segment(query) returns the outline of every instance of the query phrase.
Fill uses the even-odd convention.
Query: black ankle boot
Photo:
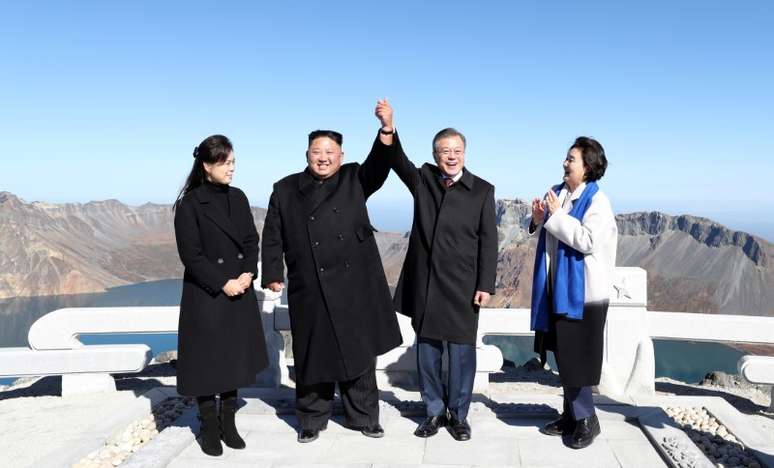
[[[220,440],[220,431],[216,409],[216,403],[214,398],[210,399],[205,399],[198,401],[200,428],[200,445],[203,452],[208,455],[213,456],[220,456],[224,452]]]
[[[220,423],[220,427],[222,439],[227,446],[234,449],[243,449],[246,447],[246,443],[238,433],[235,423],[235,414],[237,407],[237,398],[236,395],[221,399],[221,410],[219,415]]]

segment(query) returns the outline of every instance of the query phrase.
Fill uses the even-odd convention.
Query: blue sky
[[[407,151],[417,164],[430,159],[431,136],[442,127],[455,126],[468,136],[467,167],[496,185],[498,198],[531,198],[559,180],[565,151],[577,135],[595,136],[605,147],[611,164],[602,184],[618,212],[652,210],[708,216],[730,226],[774,239],[774,200],[771,189],[774,122],[774,5],[770,2],[528,2],[285,2],[20,2],[0,6],[0,132],[3,154],[0,187],[30,201],[85,201],[113,198],[132,204],[172,201],[192,163],[191,150],[202,139],[213,132],[229,135],[236,145],[237,171],[234,184],[245,190],[254,205],[265,206],[273,181],[303,168],[307,132],[320,127],[342,131],[347,161],[363,160],[378,127],[372,110],[377,98],[388,97],[395,108],[397,125]],[[409,228],[411,201],[393,174],[383,189],[369,203],[375,223],[383,229],[401,230]]]

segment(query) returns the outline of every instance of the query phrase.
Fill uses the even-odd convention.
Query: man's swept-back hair
[[[437,151],[436,150],[436,145],[437,141],[444,138],[455,137],[455,136],[460,137],[463,142],[463,144],[466,148],[466,139],[464,135],[460,132],[454,128],[444,128],[435,135],[432,142],[433,152]]]

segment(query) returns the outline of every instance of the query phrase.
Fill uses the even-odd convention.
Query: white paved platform
[[[391,402],[392,394],[383,398],[381,421],[386,433],[383,439],[371,439],[342,426],[343,418],[337,414],[317,441],[307,444],[296,443],[296,418],[291,414],[268,414],[266,402],[249,396],[245,406],[238,412],[237,423],[248,445],[246,450],[233,450],[226,448],[223,456],[215,458],[204,455],[193,439],[167,466],[177,468],[241,466],[264,467],[395,467],[521,467],[652,467],[667,466],[635,419],[629,416],[637,411],[636,407],[614,404],[601,404],[599,412],[603,433],[590,448],[573,451],[561,437],[549,437],[538,432],[538,428],[551,419],[561,402],[559,397],[552,395],[530,396],[496,404],[480,400],[473,404],[470,418],[473,434],[471,441],[457,442],[445,430],[428,439],[416,438],[413,432],[421,418],[409,403],[402,414]],[[506,410],[500,415],[491,410],[495,405]],[[407,396],[417,401],[418,395],[398,395],[405,402]],[[280,412],[287,413],[291,408],[283,407]]]
[[[722,421],[758,461],[760,467],[774,467],[774,416],[766,412],[742,413],[719,396],[691,396],[661,395],[624,401],[595,396],[603,433],[590,448],[577,451],[568,447],[566,439],[541,435],[537,429],[556,415],[562,399],[554,387],[540,386],[545,392],[530,390],[510,391],[508,386],[495,386],[490,395],[476,394],[469,418],[473,431],[472,441],[458,442],[444,431],[431,438],[421,439],[412,435],[422,416],[423,406],[417,393],[395,389],[380,393],[381,422],[387,432],[383,439],[370,439],[343,427],[340,409],[317,441],[309,444],[297,444],[292,389],[241,389],[242,405],[237,415],[237,423],[248,444],[247,449],[237,451],[226,448],[223,457],[204,456],[194,438],[198,429],[195,407],[188,410],[177,421],[121,464],[121,468],[187,467],[380,467],[631,467],[688,466],[695,468],[713,466],[688,437],[662,410],[667,407],[704,408]],[[162,379],[165,385],[146,391],[125,391],[91,397],[62,397],[47,393],[43,397],[33,388],[0,393],[0,467],[66,467],[100,447],[115,431],[124,429],[130,422],[147,416],[151,405],[176,394],[167,377],[155,377],[140,386]]]

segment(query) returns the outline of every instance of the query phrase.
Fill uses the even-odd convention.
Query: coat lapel
[[[234,241],[237,245],[242,246],[242,236],[239,236],[230,220],[212,203],[211,195],[206,188],[202,186],[196,190],[196,196],[202,206],[204,215],[209,218]],[[227,195],[232,209],[235,205],[235,201],[230,190]]]
[[[304,199],[303,207],[306,215],[310,215],[314,213],[322,203],[330,197],[337,190],[340,180],[340,170],[329,179],[320,184],[319,180],[313,177],[307,168],[299,177],[299,190]]]
[[[465,168],[463,168],[463,174],[458,183],[460,184],[469,190],[472,190],[474,182],[474,175]]]

